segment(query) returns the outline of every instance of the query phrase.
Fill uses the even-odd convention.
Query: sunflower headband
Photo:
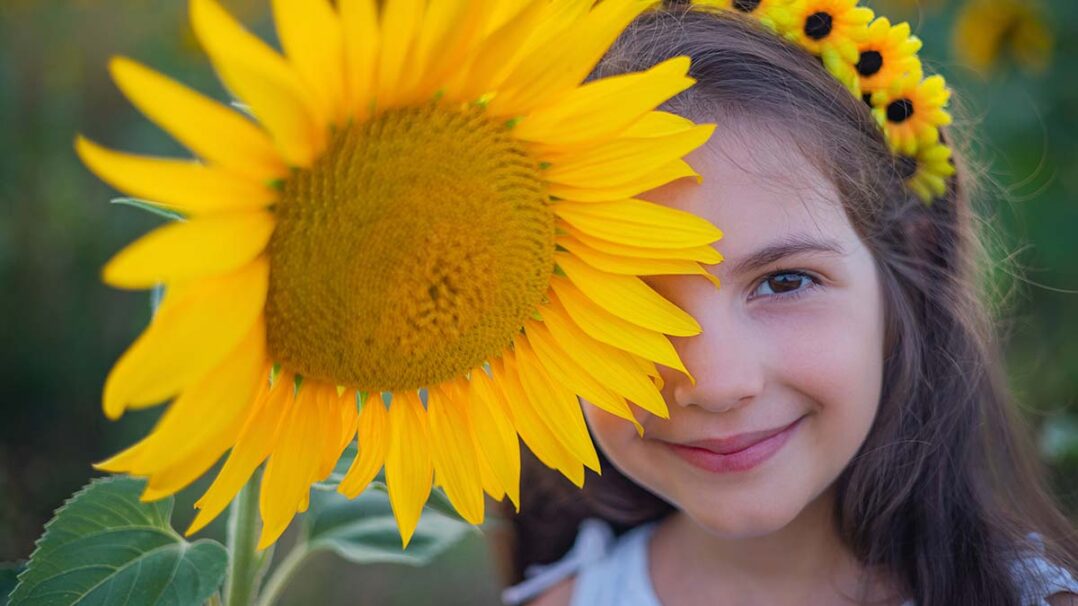
[[[891,24],[886,17],[874,18],[873,10],[858,5],[857,0],[693,0],[694,5],[716,7],[747,15],[821,59],[825,68],[854,94],[870,106],[910,190],[927,205],[947,191],[947,178],[954,174],[951,149],[941,141],[939,129],[952,121],[945,108],[951,95],[941,75],[926,76],[917,54],[923,43],[911,33],[908,23]]]

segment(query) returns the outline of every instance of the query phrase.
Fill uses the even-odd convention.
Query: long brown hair
[[[621,36],[592,74],[593,78],[640,70],[677,55],[690,55],[697,84],[662,108],[702,122],[750,120],[778,126],[837,187],[849,220],[874,257],[885,291],[888,347],[879,412],[864,444],[837,480],[834,516],[843,540],[867,567],[888,572],[920,606],[1018,604],[1018,590],[1010,575],[1008,554],[1028,546],[1027,532],[1040,532],[1050,559],[1071,570],[1078,569],[1078,546],[1073,527],[1048,495],[1027,425],[1016,413],[1002,370],[1000,348],[981,274],[988,266],[982,229],[972,205],[970,170],[956,153],[957,171],[944,197],[927,207],[901,183],[908,167],[894,159],[866,105],[847,91],[811,55],[740,16],[673,4],[643,15]],[[511,519],[515,533],[514,574],[517,580],[528,565],[557,559],[570,546],[580,520],[590,516],[606,519],[618,532],[668,515],[673,507],[620,474],[600,453],[603,476],[589,475],[583,491],[526,455],[522,477],[522,513]],[[950,146],[956,145],[953,131],[944,133]]]

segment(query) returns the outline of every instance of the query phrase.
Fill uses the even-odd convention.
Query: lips
[[[791,423],[775,428],[753,432],[748,432],[724,438],[706,439],[691,442],[679,443],[680,446],[703,449],[718,454],[728,455],[742,451],[785,431],[804,417],[800,417]]]
[[[797,430],[806,415],[785,426],[755,432],[744,433],[725,438],[700,440],[683,444],[665,443],[670,451],[693,466],[711,473],[723,474],[746,472],[762,464],[776,454]]]

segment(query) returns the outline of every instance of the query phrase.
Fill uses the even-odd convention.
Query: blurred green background
[[[72,139],[78,131],[111,147],[138,152],[183,155],[182,149],[133,110],[111,83],[105,68],[110,55],[129,55],[220,99],[225,97],[187,27],[185,2],[120,0],[0,0],[0,562],[27,558],[52,511],[95,473],[89,465],[142,437],[159,412],[132,413],[116,424],[106,421],[100,411],[100,391],[108,369],[149,320],[147,294],[116,291],[102,285],[97,274],[108,257],[161,220],[136,209],[107,203],[116,194],[88,173],[72,152]],[[925,41],[924,60],[947,77],[963,110],[960,127],[973,135],[973,159],[984,166],[989,224],[997,231],[995,258],[1015,261],[1018,271],[996,271],[1011,380],[1021,406],[1038,429],[1041,453],[1052,469],[1054,489],[1072,515],[1078,511],[1078,268],[1078,115],[1078,83],[1072,67],[1078,59],[1078,4],[1072,0],[877,0],[867,4],[894,21],[907,20]],[[380,565],[360,574],[325,556],[311,563],[291,600],[323,602],[352,595],[362,586],[371,603],[415,603],[436,590],[440,603],[496,603],[495,561],[478,535],[453,549],[425,575],[409,574],[407,585],[392,582],[401,571]],[[266,0],[230,0],[223,4],[266,38],[272,37]],[[201,484],[178,496],[177,523],[183,526]],[[208,532],[224,534],[220,521]]]

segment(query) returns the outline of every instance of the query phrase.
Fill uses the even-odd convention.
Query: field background
[[[184,151],[137,113],[111,84],[105,66],[110,55],[126,54],[220,99],[225,97],[187,26],[184,2],[157,0],[0,0],[0,562],[27,558],[52,511],[94,474],[90,465],[138,439],[151,426],[159,411],[136,412],[113,424],[100,413],[100,391],[108,369],[149,320],[148,296],[114,290],[102,285],[97,274],[108,257],[161,220],[135,209],[107,203],[115,195],[76,160],[71,143],[79,131],[111,147],[145,153],[180,154]],[[1078,84],[1072,69],[1078,59],[1078,3],[1068,0],[1025,2],[1018,0],[878,0],[867,4],[893,20],[908,20],[926,43],[923,59],[947,77],[963,110],[961,126],[975,136],[973,158],[985,167],[987,218],[998,234],[995,258],[1015,260],[1021,271],[996,271],[1011,381],[1024,411],[1038,428],[1041,453],[1052,469],[1054,490],[1072,515],[1078,513],[1078,244]],[[311,561],[286,603],[445,604],[497,603],[495,562],[477,533],[423,572],[382,565],[359,571],[326,554]],[[273,35],[265,0],[227,0],[224,5],[268,39]],[[183,526],[204,481],[178,495],[177,522]],[[206,532],[223,537],[220,521]]]

